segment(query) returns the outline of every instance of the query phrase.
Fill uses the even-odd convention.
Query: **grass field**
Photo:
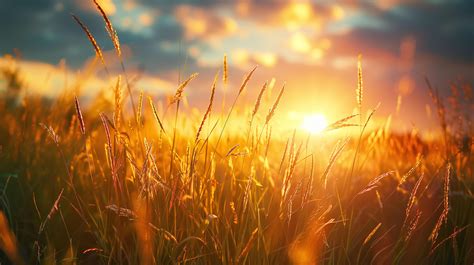
[[[225,85],[228,73],[226,61],[209,88],[208,108],[194,113],[183,105],[187,85],[201,77],[189,74],[170,99],[151,97],[131,84],[124,62],[119,76],[109,74],[110,85],[104,88],[105,93],[85,105],[78,90],[67,90],[52,101],[34,96],[19,97],[23,87],[13,60],[12,64],[3,68],[1,78],[8,84],[0,99],[0,243],[2,263],[29,264],[471,264],[474,260],[474,185],[472,149],[473,122],[460,109],[473,109],[472,87],[453,87],[453,95],[445,99],[427,82],[426,97],[432,97],[440,125],[436,137],[426,138],[418,131],[394,133],[388,123],[373,124],[372,117],[378,108],[364,105],[362,67],[354,68],[354,75],[358,74],[358,84],[354,84],[354,114],[349,113],[325,124],[316,124],[318,133],[311,134],[298,128],[276,126],[285,95],[284,84],[263,84],[254,105],[239,101],[255,69],[250,69],[239,87],[229,86],[227,104],[223,107],[214,98],[216,88]],[[121,53],[119,40],[107,16],[102,13],[119,58]],[[91,40],[99,63],[103,53],[83,22],[75,18]]]

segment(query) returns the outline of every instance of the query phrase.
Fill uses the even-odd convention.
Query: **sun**
[[[314,114],[308,115],[304,117],[301,126],[301,128],[313,134],[317,134],[322,132],[327,126],[328,124],[326,119],[324,115],[317,113],[319,114]]]

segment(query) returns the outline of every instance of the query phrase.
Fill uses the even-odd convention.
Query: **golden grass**
[[[252,106],[237,101],[251,80],[256,67],[248,71],[239,87],[228,83],[229,66],[225,55],[223,65],[223,82],[236,95],[230,107],[223,104],[222,116],[214,108],[219,99],[217,73],[212,82],[207,108],[197,114],[179,109],[186,89],[198,74],[192,74],[178,86],[167,107],[176,103],[176,112],[168,115],[155,105],[151,95],[141,89],[136,109],[133,100],[133,91],[122,61],[122,71],[113,82],[113,98],[99,96],[86,108],[81,108],[78,96],[67,91],[52,103],[28,95],[20,104],[11,103],[8,96],[0,99],[0,167],[2,194],[0,218],[0,246],[6,257],[0,256],[0,262],[55,264],[68,261],[79,264],[418,264],[463,264],[473,260],[473,180],[472,143],[460,136],[472,138],[472,126],[458,127],[449,118],[452,113],[439,94],[428,84],[439,115],[442,137],[430,140],[422,139],[415,131],[404,134],[390,133],[385,125],[366,132],[377,107],[363,116],[361,111],[363,90],[361,57],[357,63],[356,106],[360,112],[334,121],[316,138],[298,130],[278,127],[280,108],[285,106],[284,84],[276,96],[270,96],[275,81],[263,84]],[[100,5],[94,1],[104,21],[118,56],[122,56],[117,34]],[[87,28],[77,17],[73,17],[86,34],[96,53],[105,65],[100,48]],[[126,86],[132,102],[126,104],[122,86]],[[357,115],[361,121],[357,124],[351,122]],[[268,108],[269,112],[261,114],[261,108]],[[148,104],[143,104],[144,97],[148,98]],[[264,98],[275,98],[269,103]],[[163,102],[165,97],[154,98]]]

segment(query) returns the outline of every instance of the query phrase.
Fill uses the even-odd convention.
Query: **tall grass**
[[[1,179],[0,248],[4,251],[0,260],[20,264],[350,264],[465,264],[474,261],[473,197],[472,125],[467,117],[462,131],[454,132],[447,115],[450,111],[437,93],[434,100],[440,114],[443,137],[426,141],[414,133],[401,134],[387,133],[384,126],[369,132],[367,126],[377,107],[366,117],[362,117],[362,72],[359,58],[355,104],[360,112],[332,122],[323,133],[324,137],[309,138],[297,130],[279,130],[274,124],[280,107],[285,106],[284,85],[271,104],[261,99],[270,92],[266,82],[252,105],[238,104],[238,99],[250,80],[256,68],[250,70],[239,87],[228,89],[236,95],[224,116],[212,115],[218,76],[211,82],[208,106],[199,118],[180,112],[180,103],[187,87],[198,74],[193,74],[178,86],[170,104],[176,104],[174,116],[165,116],[146,92],[140,91],[138,109],[131,100],[132,110],[125,108],[120,76],[114,82],[114,98],[98,98],[87,108],[80,107],[80,96],[67,91],[50,104],[34,96],[25,97],[12,108],[11,97],[0,97],[0,171]],[[106,15],[97,3],[119,57],[121,53],[117,35]],[[98,55],[101,50],[91,34],[80,20],[74,17],[87,35]],[[122,74],[131,98],[133,91],[124,66]],[[357,131],[341,139],[333,130]],[[226,86],[229,68],[225,56],[223,78]],[[472,107],[472,99],[458,95],[464,104]],[[357,124],[350,123],[357,115],[361,121]],[[143,97],[148,97],[149,104],[143,104]],[[267,113],[260,113],[262,108],[269,108]],[[437,148],[442,142],[446,148]]]

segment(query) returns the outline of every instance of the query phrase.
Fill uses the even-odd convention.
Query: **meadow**
[[[0,98],[0,234],[1,262],[19,264],[472,264],[474,260],[474,194],[474,165],[472,155],[472,121],[463,109],[472,110],[474,103],[471,86],[453,85],[449,98],[441,96],[427,79],[426,96],[432,97],[440,127],[436,137],[425,138],[417,131],[394,133],[388,123],[372,124],[378,106],[365,106],[363,99],[364,89],[361,63],[353,69],[359,80],[354,86],[354,113],[343,114],[313,134],[294,128],[280,128],[274,125],[285,98],[285,84],[266,83],[250,89],[248,83],[257,68],[249,69],[240,86],[228,86],[228,101],[223,108],[215,98],[216,89],[227,85],[228,71],[226,56],[214,80],[209,83],[209,100],[207,108],[191,112],[185,101],[187,86],[200,76],[191,73],[182,79],[174,94],[167,98],[151,96],[134,86],[126,70],[126,62],[121,60],[121,72],[109,75],[110,85],[89,104],[82,102],[80,89],[66,89],[55,99],[45,99],[39,96],[20,96],[24,88],[14,56],[11,63],[3,68],[0,76],[7,85]],[[91,42],[97,61],[108,72],[100,47],[81,19],[74,17]],[[115,48],[117,58],[122,58],[120,43],[112,24],[97,4]],[[260,91],[252,104],[242,103],[240,96],[248,89]]]

